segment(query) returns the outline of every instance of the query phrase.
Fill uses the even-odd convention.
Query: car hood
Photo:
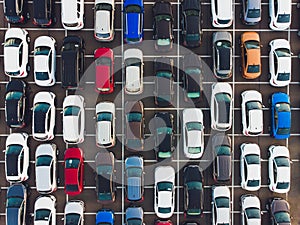
[[[40,191],[49,191],[49,190],[51,186],[51,182],[49,178],[49,176],[48,174],[52,173],[51,172],[49,167],[38,167],[38,173],[36,173],[36,180],[37,186],[38,186]]]
[[[201,142],[201,131],[194,130],[192,131],[188,131],[188,147],[200,147],[202,143]]]
[[[96,33],[105,34],[110,32],[110,26],[111,28],[110,19],[110,12],[106,10],[100,10],[96,12],[96,19],[95,23],[96,27],[95,26],[96,32]]]
[[[34,71],[37,72],[48,72],[48,56],[44,55],[38,55],[40,56],[35,56],[34,61]]]
[[[127,28],[127,33],[128,37],[132,38],[137,37],[141,34],[139,33],[141,24],[140,23],[140,18],[142,14],[138,13],[127,13],[126,16],[127,25],[126,30]]]
[[[142,195],[141,190],[141,182],[142,184],[140,177],[131,177],[127,179],[128,184],[127,191],[128,199],[133,200],[137,200],[141,199]]]
[[[4,47],[4,55],[7,57],[4,57],[4,59],[5,71],[10,72],[17,72],[19,69],[19,48],[17,47]]]

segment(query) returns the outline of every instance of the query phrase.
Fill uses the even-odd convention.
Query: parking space
[[[115,224],[124,224],[124,212],[131,204],[125,201],[124,170],[124,161],[128,156],[136,154],[143,156],[145,164],[145,190],[143,202],[134,204],[142,206],[144,210],[144,219],[146,224],[152,224],[157,218],[154,212],[154,168],[160,164],[156,162],[153,149],[154,143],[151,129],[153,125],[151,120],[156,112],[163,111],[169,111],[174,115],[176,139],[176,148],[172,162],[168,163],[176,169],[175,212],[171,219],[174,224],[178,225],[190,220],[183,217],[183,168],[190,164],[197,164],[204,169],[204,217],[195,219],[202,224],[211,224],[211,186],[215,184],[212,175],[212,168],[211,161],[204,158],[200,160],[188,160],[183,154],[181,124],[182,110],[193,106],[192,102],[185,102],[182,86],[181,71],[182,59],[187,50],[178,45],[180,36],[179,21],[179,1],[171,0],[175,20],[174,27],[175,44],[173,50],[163,55],[174,58],[175,68],[175,97],[174,106],[167,108],[157,108],[154,103],[153,92],[154,88],[153,71],[153,61],[157,56],[162,55],[154,51],[152,40],[152,1],[145,1],[144,42],[137,47],[143,49],[144,59],[144,93],[137,96],[127,96],[122,89],[125,83],[122,68],[122,59],[124,50],[130,47],[124,44],[122,36],[123,27],[121,10],[122,4],[121,0],[116,1],[115,22],[115,39],[109,43],[101,43],[96,41],[93,36],[93,10],[94,0],[85,0],[85,27],[80,31],[65,31],[62,27],[60,20],[60,1],[55,1],[57,23],[49,29],[39,28],[33,25],[31,20],[20,27],[27,29],[31,38],[30,49],[33,50],[34,41],[38,36],[45,35],[53,36],[57,42],[57,82],[53,87],[45,88],[35,85],[32,72],[24,80],[29,84],[28,95],[29,108],[31,108],[34,95],[42,90],[51,91],[56,94],[56,114],[55,137],[51,142],[56,144],[59,150],[58,161],[58,170],[60,181],[58,189],[54,194],[57,199],[57,225],[63,224],[62,218],[66,201],[73,199],[79,199],[85,201],[85,224],[95,224],[95,213],[102,208],[110,208],[114,210],[116,218]],[[293,0],[292,11],[292,24],[289,30],[277,32],[270,30],[268,26],[268,0],[262,0],[262,21],[257,25],[252,27],[243,25],[240,20],[241,4],[239,0],[234,0],[233,12],[235,16],[234,24],[229,28],[223,30],[231,32],[234,42],[233,76],[228,81],[232,86],[234,94],[233,128],[226,133],[231,137],[233,154],[232,163],[232,180],[225,184],[230,187],[232,204],[231,224],[240,225],[240,196],[248,192],[242,189],[240,185],[240,145],[245,142],[251,142],[258,143],[261,149],[262,165],[262,186],[260,190],[252,193],[260,197],[263,213],[262,224],[270,224],[269,217],[265,207],[268,199],[277,196],[287,199],[291,206],[292,224],[300,224],[300,207],[297,203],[300,199],[299,179],[300,163],[299,147],[300,141],[300,103],[299,86],[300,78],[298,74],[300,70],[298,55],[300,51],[300,42],[297,33],[300,26],[299,9],[297,9],[297,0]],[[67,35],[79,35],[85,40],[85,74],[82,80],[83,89],[75,91],[85,97],[86,129],[85,142],[79,145],[85,152],[84,192],[74,197],[66,196],[63,189],[64,185],[64,173],[63,162],[64,152],[67,147],[62,138],[62,105],[64,97],[75,92],[66,90],[61,87],[60,63],[62,40]],[[116,202],[109,205],[102,205],[96,201],[94,163],[95,156],[99,150],[95,141],[95,105],[102,100],[113,101],[116,105],[116,128],[117,142],[115,146],[109,150],[113,152],[116,158],[117,180],[116,184],[117,188]],[[282,195],[270,192],[267,185],[267,148],[273,144],[285,145],[289,148],[292,162],[292,180],[290,193]],[[268,70],[268,43],[275,38],[283,38],[289,40],[293,54],[292,63],[292,81],[288,87],[276,88],[269,85]],[[137,153],[133,153],[124,149],[124,103],[129,100],[142,100],[145,108],[145,151]],[[242,135],[241,124],[241,92],[252,89],[259,90],[263,94],[264,112],[264,134],[258,137],[246,137]],[[292,109],[292,133],[289,139],[281,141],[273,139],[269,134],[270,119],[269,100],[271,94],[278,91],[282,91],[290,94]],[[115,78],[116,84],[114,93],[109,95],[98,95],[94,90],[94,81],[93,58],[94,50],[100,47],[108,47],[114,49],[115,61]],[[246,31],[257,31],[260,35],[262,47],[262,75],[254,80],[246,80],[242,77],[240,69],[241,64],[240,35]],[[203,38],[201,46],[191,50],[202,58],[205,68],[212,68],[212,33],[220,30],[211,26],[210,0],[201,0]],[[204,116],[206,151],[211,151],[208,144],[213,133],[210,127],[210,100],[211,84],[215,81],[211,72],[205,69],[203,84],[204,96],[202,101],[195,105],[203,110]],[[38,195],[35,186],[34,162],[35,150],[40,143],[36,141],[30,136],[29,140],[30,152],[30,176],[27,182],[30,188],[29,202],[28,207],[29,215],[33,213],[33,207],[35,199]],[[27,117],[28,125],[21,129],[10,129],[5,125],[4,102],[3,97],[0,103],[0,149],[5,149],[5,140],[9,133],[22,131],[31,134],[31,113],[28,109]],[[0,157],[0,191],[0,224],[5,224],[5,207],[6,191],[9,186],[5,179],[4,158],[4,152]],[[0,48],[0,95],[5,96],[5,86],[9,79],[3,72],[3,48]],[[3,17],[0,21],[0,41],[4,40],[5,31],[10,27],[16,27],[5,22]],[[28,1],[29,14],[32,14],[32,1]],[[3,12],[3,1],[0,1],[0,11]],[[31,69],[33,66],[33,54],[30,58]]]

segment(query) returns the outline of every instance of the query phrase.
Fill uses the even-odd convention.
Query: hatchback
[[[6,180],[9,182],[21,182],[25,181],[29,178],[28,174],[29,164],[29,155],[28,138],[28,134],[24,133],[12,133],[6,138],[5,161],[5,172]]]
[[[33,138],[38,141],[43,141],[52,140],[54,137],[55,115],[56,111],[55,102],[55,98],[56,98],[55,94],[51,92],[41,91],[36,94],[33,101],[32,132]]]
[[[291,225],[290,204],[287,201],[281,198],[271,198],[273,199],[269,199],[268,204],[266,204],[266,209],[268,210],[271,221],[272,224],[281,225]]]
[[[289,28],[291,23],[292,9],[292,1],[290,0],[269,0],[269,19],[270,17],[269,27],[273,30],[284,30]]]
[[[143,208],[141,207],[136,207],[132,206],[134,207],[129,207],[126,209],[125,216],[125,225],[144,225],[144,221],[143,217],[144,215]]]
[[[55,76],[56,70],[56,52],[55,48],[56,44],[56,40],[52,37],[48,36],[40,36],[35,40],[34,45],[34,75],[35,83],[40,86],[52,86],[55,84],[56,80]]]
[[[64,172],[65,182],[64,187],[65,193],[72,196],[80,194],[83,190],[83,184],[84,166],[84,162],[83,153],[82,149],[78,148],[69,148],[65,151],[64,158]]]
[[[222,28],[229,27],[232,25],[233,21],[233,4],[232,0],[211,0],[211,5],[212,21],[212,25],[217,28]]]
[[[74,225],[72,224],[80,225],[84,225],[84,211],[85,207],[84,206],[84,202],[80,200],[71,200],[67,202],[64,209],[64,218],[63,216],[64,225]]]
[[[241,219],[242,225],[261,225],[261,217],[262,213],[261,211],[260,200],[257,196],[248,194],[245,194],[240,197],[241,207]]]
[[[25,8],[24,4],[27,3],[27,2],[23,0],[15,1],[8,0],[4,0],[3,2],[3,6],[4,16],[8,23],[24,23],[28,16],[25,15],[25,11],[24,8]]]
[[[64,29],[69,30],[79,30],[83,28],[84,26],[84,0],[62,0],[61,3],[61,22]]]
[[[115,221],[115,219],[114,212],[110,209],[103,209],[99,210],[96,214],[96,223],[95,223],[96,225],[103,224],[110,225],[114,225]]]
[[[230,191],[228,187],[226,186],[213,186],[212,189],[212,203],[211,201],[212,209],[212,224],[214,225],[225,224],[230,225],[231,223],[231,208]]]
[[[254,25],[258,24],[261,20],[261,0],[242,0],[242,6],[243,4],[242,13],[242,22],[247,25]]]
[[[271,99],[271,135],[276,139],[284,139],[289,138],[290,134],[291,126],[291,111],[290,100],[289,96],[285,93],[279,92],[277,92],[272,94]]]
[[[5,100],[5,120],[7,125],[11,128],[21,128],[25,126],[26,120],[25,122],[26,112],[26,83],[20,80],[11,80],[11,81],[7,83],[6,87]]]
[[[54,10],[55,12],[54,4],[55,4],[53,0],[33,0],[33,24],[36,25],[43,27],[48,27],[54,23],[56,19],[54,16]]]
[[[101,94],[108,94],[113,92],[114,90],[114,54],[111,48],[99,48],[94,52],[95,66],[95,91]]]
[[[56,198],[52,195],[47,195],[45,196],[41,195],[35,200],[34,209],[34,225],[56,225]]]
[[[5,32],[4,43],[4,73],[8,76],[15,78],[22,78],[27,77],[30,70],[30,67],[28,59],[29,55],[29,45],[30,39],[28,33],[25,29],[17,28],[10,28]]]

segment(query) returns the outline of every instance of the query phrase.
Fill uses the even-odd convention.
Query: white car
[[[292,9],[292,0],[269,0],[269,16],[270,20],[269,27],[273,30],[284,30],[289,28],[291,23]]]
[[[83,28],[84,26],[84,0],[62,0],[61,3],[61,20],[63,28],[69,30],[79,30]]]
[[[246,190],[251,191],[256,191],[260,189],[261,185],[261,167],[260,148],[257,144],[253,143],[243,143],[240,147],[241,152],[240,159],[240,163],[241,183],[241,187]]]
[[[269,156],[268,163],[268,168],[269,176],[268,181],[270,190],[277,193],[287,193],[290,189],[291,175],[290,160],[290,156],[288,148],[284,146],[275,146],[273,145],[269,147],[268,152]]]
[[[230,190],[227,186],[213,186],[212,189],[212,203],[211,201],[212,207],[212,224],[215,225],[225,224],[230,225],[231,223],[231,217],[230,213],[231,209]]]
[[[51,195],[46,195],[48,196],[39,196],[36,200],[34,206],[34,225],[56,225],[56,199],[55,197]]]
[[[54,144],[42,144],[37,147],[35,155],[35,172],[36,188],[39,193],[44,194],[48,194],[54,192],[57,188],[57,152],[57,146]]]
[[[112,41],[114,37],[114,10],[115,12],[114,4],[115,4],[114,0],[95,0],[94,13],[94,36],[96,40],[101,41]]]
[[[183,147],[184,155],[188,158],[198,159],[199,158],[203,155],[204,149],[204,133],[203,114],[201,109],[197,108],[190,108],[188,109],[184,109],[183,112],[183,124],[182,128],[183,128],[182,132],[183,136]]]
[[[27,77],[30,68],[28,59],[29,55],[29,45],[30,39],[28,33],[25,29],[17,28],[11,28],[6,31],[4,41],[4,73],[8,76],[15,78],[22,78]]]
[[[28,141],[28,134],[24,133],[13,133],[8,136],[6,140],[5,161],[5,170],[6,180],[9,182],[19,182],[26,181],[29,177],[28,178],[29,158],[29,149],[27,141]]]
[[[66,96],[63,102],[63,138],[66,143],[71,144],[75,144],[82,143],[84,140],[85,122],[84,99],[82,96],[78,95],[68,95],[70,96]]]
[[[66,203],[64,211],[64,216],[63,221],[64,219],[64,225],[76,224],[77,225],[83,225],[84,223],[84,202],[80,200],[71,200]]]
[[[141,94],[143,91],[143,53],[140,49],[134,48],[129,49],[125,50],[124,54],[125,74],[125,82],[126,80],[125,87],[125,93],[128,94]]]
[[[228,83],[224,83],[218,82],[220,83],[215,83],[212,85],[211,104],[211,128],[218,131],[225,131],[230,129],[232,125],[232,119],[233,99],[232,86]]]
[[[260,201],[258,197],[254,195],[247,194],[240,196],[241,204],[241,219],[242,225],[261,225],[261,210]]]
[[[154,207],[156,215],[160,218],[170,218],[173,214],[174,210],[175,194],[175,171],[173,167],[169,166],[159,166],[155,168],[155,188]]]
[[[212,19],[212,23],[213,27],[220,28],[230,27],[232,25],[233,21],[233,4],[232,0],[211,0],[211,5]]]
[[[56,97],[54,93],[45,91],[41,91],[36,94],[34,98],[33,104],[32,129],[32,134],[34,139],[38,141],[46,141],[51,140],[54,138],[55,116],[56,109],[55,104],[55,97]]]
[[[284,39],[274,39],[276,40],[272,40],[269,44],[270,48],[269,57],[269,65],[270,79],[269,81],[272,86],[281,87],[286,86],[290,83],[291,79],[291,67],[292,61],[291,56],[292,54],[290,48],[290,42]]]
[[[55,48],[56,44],[56,40],[52,37],[48,36],[40,36],[35,40],[34,45],[34,75],[35,83],[40,86],[52,86],[55,84],[56,80],[55,76],[56,70],[56,52]]]
[[[248,90],[241,93],[242,99],[241,107],[242,111],[242,118],[243,134],[247,136],[257,136],[263,133],[263,110],[262,97],[261,93],[255,90]]]
[[[112,147],[115,145],[115,104],[111,102],[101,102],[96,105],[96,145],[99,147],[107,148]]]

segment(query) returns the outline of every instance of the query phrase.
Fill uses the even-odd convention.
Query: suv
[[[84,0],[62,0],[61,3],[61,19],[63,27],[68,30],[79,30],[83,28],[84,26]]]
[[[54,1],[52,0],[33,0],[33,9],[34,15],[33,22],[34,24],[42,27],[46,27],[50,26],[54,21],[55,23],[54,14]]]
[[[61,51],[61,64],[62,87],[65,88],[72,89],[76,89],[79,85],[80,78],[83,72],[84,68],[84,40],[77,36],[66,36],[63,41],[63,45]]]
[[[5,19],[10,23],[24,23],[26,18],[24,15],[24,0],[13,1],[11,0],[4,0],[3,3],[3,7]]]

